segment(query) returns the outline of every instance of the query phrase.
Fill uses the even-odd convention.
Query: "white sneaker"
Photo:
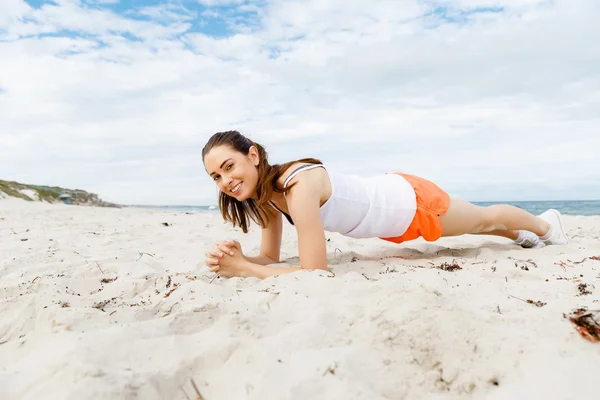
[[[519,238],[514,242],[524,248],[538,248],[545,247],[545,243],[534,233],[526,230],[519,231]]]
[[[539,215],[539,217],[550,224],[550,231],[544,236],[540,238],[546,245],[564,245],[568,243],[568,239],[563,228],[561,220],[561,216],[560,212],[554,209],[550,209]]]

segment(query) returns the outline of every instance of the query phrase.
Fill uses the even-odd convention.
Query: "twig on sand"
[[[589,256],[591,257],[586,257],[580,261],[575,261],[577,262],[571,261],[570,259],[566,260],[570,262],[573,264],[580,264],[584,262],[589,259],[590,260],[600,261],[600,257],[598,256]]]
[[[559,262],[555,262],[554,264],[560,266],[566,273],[566,267],[574,267],[571,265],[569,265],[564,262],[565,261],[559,260]]]
[[[509,294],[509,296],[519,300],[527,303],[532,304],[538,307],[542,307],[548,304],[540,301],[536,301],[529,299],[525,300],[515,296],[513,296]]]
[[[96,264],[99,269],[100,270],[103,275],[104,273],[104,272],[101,268],[98,262],[96,260]]]
[[[160,317],[163,318],[169,315],[170,315],[170,314],[175,306],[178,304],[179,304],[179,302],[175,302],[166,312],[165,314]]]
[[[335,375],[335,371],[338,365],[336,364],[338,363],[334,363],[333,366],[328,367],[323,373],[322,376],[324,376],[328,373],[332,375]]]
[[[40,276],[36,276],[32,281],[31,283],[34,283],[36,280],[42,278]]]
[[[196,384],[193,379],[190,379],[192,385],[196,393],[197,397],[197,399],[195,400],[204,400],[204,399],[199,390]]]
[[[140,256],[136,261],[140,261],[138,260],[141,259],[143,255],[147,255],[151,257],[154,257],[154,255],[149,253],[143,252],[138,251],[138,252]]]
[[[177,282],[164,296],[164,298],[168,298],[179,286],[179,285]]]
[[[335,248],[334,253],[334,258],[337,263],[338,263],[342,260],[343,256],[343,253],[339,248]],[[340,259],[336,258],[336,255],[339,250],[340,254]]]
[[[188,396],[184,389],[182,388],[184,387],[180,387],[180,389],[183,393],[185,397],[187,400],[191,400]]]
[[[209,282],[209,284],[210,284],[219,276],[216,272],[215,274]]]

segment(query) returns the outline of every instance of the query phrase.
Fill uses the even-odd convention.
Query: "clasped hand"
[[[215,272],[221,276],[226,277],[245,276],[247,271],[247,265],[246,260],[239,242],[232,240],[226,241],[217,241],[205,255],[205,263],[209,268],[211,272]]]

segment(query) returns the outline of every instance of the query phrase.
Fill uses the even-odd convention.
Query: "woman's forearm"
[[[250,262],[247,257],[245,272],[243,277],[255,277],[260,279],[264,279],[270,277],[283,274],[304,270],[300,267],[274,267]]]
[[[248,261],[254,264],[265,265],[274,264],[280,262],[278,260],[274,260],[269,257],[261,255],[253,257],[245,257]]]

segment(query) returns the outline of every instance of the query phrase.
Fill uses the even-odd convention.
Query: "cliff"
[[[50,203],[58,203],[63,202],[68,204],[104,207],[120,207],[119,205],[103,201],[96,194],[77,189],[73,190],[59,187],[54,187],[24,184],[16,182],[0,180],[0,198],[5,196],[20,198],[27,201],[42,201]]]

